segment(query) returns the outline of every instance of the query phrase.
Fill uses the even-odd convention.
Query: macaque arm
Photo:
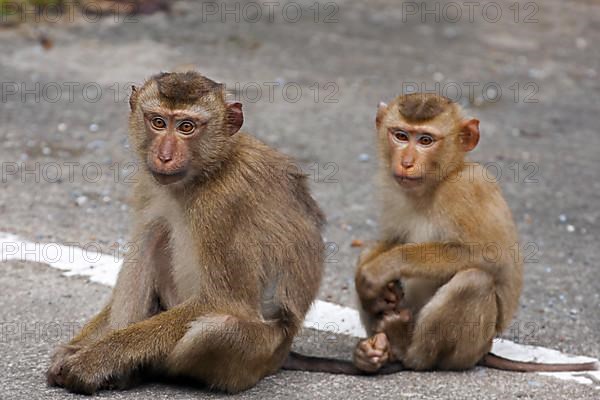
[[[365,264],[369,262],[390,249],[392,247],[389,243],[382,241],[376,241],[373,245],[368,247],[361,251],[358,260],[358,266]]]
[[[112,304],[109,323],[112,330],[123,328],[129,325],[146,319],[159,312],[159,300],[160,294],[158,290],[159,279],[161,270],[171,270],[171,257],[168,245],[168,231],[156,221],[152,223],[136,226],[134,232],[134,238],[130,244],[121,269],[111,300]]]
[[[459,272],[471,268],[485,268],[491,264],[482,256],[481,251],[471,246],[455,243],[444,243],[434,242],[430,243],[408,244],[398,245],[380,254],[369,262],[362,264],[359,268],[356,278],[357,289],[362,298],[375,298],[388,282],[405,278],[420,278],[446,282]]]
[[[65,359],[69,358],[86,346],[96,341],[106,334],[109,329],[110,303],[99,313],[86,323],[80,332],[67,344],[61,344],[55,349],[51,357],[51,362],[46,374],[48,384],[52,386],[63,386],[64,382],[62,374],[62,370]]]
[[[125,328],[112,331],[99,340],[79,351],[65,361],[62,374],[65,378],[64,386],[72,390],[81,393],[92,393],[108,381],[111,376],[123,376],[135,368],[143,364],[150,365],[160,359],[165,359],[185,333],[188,325],[201,312],[195,302],[189,301],[170,310],[166,311],[151,318],[131,325]]]
[[[101,338],[106,332],[108,328],[110,311],[111,308],[109,304],[102,309],[99,313],[86,323],[78,335],[73,338],[69,343],[70,346],[85,346]]]

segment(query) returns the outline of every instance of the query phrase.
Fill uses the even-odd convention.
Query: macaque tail
[[[307,356],[294,352],[290,352],[281,369],[314,372],[321,372],[334,374],[355,375],[371,375],[390,374],[403,370],[401,363],[388,364],[373,374],[361,370],[354,366],[352,362],[345,360],[341,360],[319,357]]]
[[[479,365],[501,370],[524,372],[564,372],[587,371],[592,371],[599,370],[600,366],[597,362],[579,363],[569,363],[555,364],[517,361],[504,358],[491,353],[488,353],[479,363]]]

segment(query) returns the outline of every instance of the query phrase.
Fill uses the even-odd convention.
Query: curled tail
[[[334,374],[355,375],[372,375],[372,374],[361,370],[354,366],[352,362],[345,360],[341,360],[319,357],[307,356],[294,352],[290,352],[282,367],[283,369],[313,372],[321,372]],[[394,373],[403,370],[401,363],[393,363],[385,366],[376,372],[377,375]]]
[[[479,363],[479,365],[501,370],[524,372],[565,372],[590,371],[599,370],[600,368],[597,362],[577,363],[570,363],[554,364],[516,361],[504,358],[491,353],[488,353]]]

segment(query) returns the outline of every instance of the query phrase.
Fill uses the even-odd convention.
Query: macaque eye
[[[396,140],[402,142],[407,142],[409,141],[409,137],[407,133],[399,129],[393,129],[391,132],[391,133]]]
[[[423,146],[431,146],[434,142],[435,141],[433,137],[429,135],[423,135],[418,138],[418,143]]]
[[[162,130],[166,128],[167,124],[165,120],[163,118],[159,117],[156,117],[152,119],[151,122],[152,127],[158,130]]]
[[[189,121],[186,120],[186,121],[181,122],[178,127],[178,131],[184,134],[191,134],[195,129],[195,125],[193,122]]]

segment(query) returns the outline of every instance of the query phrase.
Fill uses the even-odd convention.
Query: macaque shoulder
[[[282,218],[297,216],[307,218],[320,227],[324,224],[325,220],[324,216],[317,204],[311,196],[306,176],[302,171],[300,164],[284,154],[265,144],[251,135],[239,133],[235,153],[230,161],[232,165],[226,171],[227,178],[220,183],[225,188],[237,188],[235,194],[231,193],[237,199],[251,205],[254,212],[263,211],[270,213],[279,212],[286,214]]]
[[[437,204],[433,208],[439,211],[435,214],[449,222],[454,221],[460,222],[453,225],[456,230],[461,231],[461,237],[476,240],[481,240],[489,237],[500,238],[514,235],[515,229],[511,212],[503,197],[501,190],[496,178],[481,165],[477,163],[468,162],[456,176],[449,177],[440,187],[436,200]]]

